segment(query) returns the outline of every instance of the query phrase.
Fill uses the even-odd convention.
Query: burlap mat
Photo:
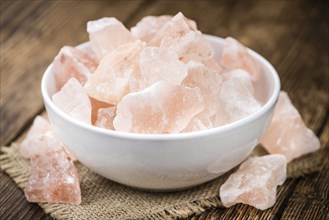
[[[154,193],[136,190],[116,183],[106,179],[92,172],[80,163],[76,163],[77,169],[79,170],[81,178],[82,204],[78,206],[67,205],[63,204],[49,204],[39,203],[40,206],[55,219],[89,219],[87,220],[100,219],[169,219],[187,217],[193,214],[200,213],[208,208],[222,206],[218,195],[220,186],[226,179],[230,173],[228,173],[212,181],[192,189],[178,192],[164,193]],[[0,155],[1,169],[8,173],[22,190],[28,180],[29,166],[29,161],[21,157],[18,150],[19,145],[14,143],[11,147],[1,147],[2,154]],[[296,177],[320,170],[323,158],[322,153],[319,151],[315,153],[310,154],[289,163],[287,173],[289,178]],[[261,155],[266,152],[259,146],[253,151],[253,155]]]

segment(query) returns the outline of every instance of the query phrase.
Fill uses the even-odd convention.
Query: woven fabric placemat
[[[212,207],[220,207],[221,203],[219,197],[219,189],[221,185],[229,176],[230,172],[214,180],[194,188],[185,191],[160,193],[158,192],[147,192],[133,189],[106,179],[94,173],[77,161],[75,165],[79,171],[81,180],[80,184],[82,195],[82,201],[81,205],[77,206],[62,204],[51,204],[39,203],[40,206],[55,219],[89,219],[87,220],[100,219],[171,219],[185,217],[200,213],[206,209]],[[1,147],[1,156],[0,154],[1,169],[8,173],[21,189],[25,187],[29,174],[29,161],[21,157],[18,144],[14,143],[9,147]],[[323,158],[323,154],[319,151],[314,153],[306,155],[289,163],[287,169],[287,175],[290,179],[320,170]],[[266,153],[259,145],[252,153],[252,155],[262,155]]]

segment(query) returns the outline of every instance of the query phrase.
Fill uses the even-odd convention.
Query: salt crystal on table
[[[182,37],[186,34],[192,30],[192,31],[196,31],[197,30],[195,22],[191,22],[180,12],[177,14],[169,21],[164,25],[162,27],[155,35],[149,43],[149,45],[154,46],[160,46],[162,41],[165,39],[168,41],[173,41],[173,42]]]
[[[145,89],[139,92],[129,94],[123,98],[117,107],[117,114],[113,122],[114,128],[119,131],[139,133],[161,134],[162,133],[177,133],[183,130],[188,125],[192,118],[204,109],[204,104],[201,92],[199,88],[186,88],[182,86],[173,86],[165,82],[160,81]]]
[[[140,56],[140,64],[141,78],[140,83],[142,88],[146,88],[158,81],[165,81],[172,85],[179,85],[182,81],[187,75],[187,66],[179,60],[176,54],[166,49],[159,48],[153,47],[148,47],[143,50]]]
[[[242,203],[253,206],[258,209],[264,210],[274,205],[276,198],[277,186],[283,184],[286,178],[286,158],[282,155],[274,154],[260,157],[251,157],[241,164],[238,170],[230,176],[220,188],[220,199],[224,206],[229,207],[238,203]]]
[[[107,18],[109,17],[105,17],[98,20],[92,21],[87,22],[87,30],[89,34],[89,38],[93,49],[100,60],[109,53],[121,45],[131,42],[135,41],[135,38],[131,34],[129,30],[119,21],[113,17]]]
[[[205,104],[205,108],[209,112],[210,116],[214,116],[217,111],[217,107],[219,100],[219,94],[223,80],[220,74],[208,68],[203,64],[198,62],[190,61],[187,66],[188,66],[188,76],[183,80],[182,85],[188,87],[192,88],[197,87],[201,90]]]
[[[216,115],[216,120],[215,125],[218,126],[233,122],[241,119],[259,110],[261,106],[255,98],[253,94],[254,92],[253,84],[249,74],[245,71],[241,69],[237,69],[223,74],[224,80],[221,86],[221,90],[219,96],[220,101],[218,107],[218,111]]]
[[[221,57],[219,61],[220,65],[229,70],[236,69],[243,69],[249,73],[253,81],[257,81],[259,77],[260,74],[261,76],[261,68],[257,61],[251,56],[247,50],[247,48],[245,47],[232,37],[227,37],[224,42]]]
[[[79,176],[74,164],[70,161],[61,144],[51,131],[40,137],[38,141],[33,146],[30,152],[31,161],[30,176],[26,186],[24,190],[27,200],[31,202],[63,203],[73,204],[77,205],[81,203],[81,193],[79,183]]]
[[[290,100],[286,92],[281,91],[275,109],[271,124],[261,142],[262,145],[266,148],[268,152],[276,154],[282,154],[286,156],[288,162],[300,156],[317,150],[320,148],[320,144],[319,140],[313,132],[313,131],[307,128],[297,110],[293,105]]]
[[[130,29],[131,30],[131,34],[136,38],[141,40],[145,42],[149,42],[154,36],[163,26],[166,23],[173,17],[169,15],[163,15],[161,16],[147,16],[141,19],[135,26]]]
[[[73,77],[77,79],[81,84],[85,83],[90,75],[94,72],[98,64],[97,60],[88,53],[82,50],[72,47],[68,46],[64,46],[55,58],[53,62],[53,70],[55,78],[56,84],[56,88],[59,90],[69,79]]]
[[[98,114],[98,110],[102,108],[107,108],[111,106],[111,105],[105,102],[100,101],[96,99],[90,97],[91,104],[92,110],[91,117],[91,121],[93,125],[96,123]]]
[[[75,78],[70,78],[67,82],[62,88],[59,92],[55,93],[52,97],[52,99],[55,105],[64,112],[73,117],[81,121],[86,123],[91,124],[91,103],[89,98],[82,86]]]
[[[98,109],[98,115],[97,120],[95,124],[95,126],[112,130],[114,130],[113,123],[114,118],[116,115],[116,107],[114,106],[111,107]]]
[[[23,157],[28,158],[29,158],[29,152],[32,145],[34,145],[35,140],[39,137],[52,130],[52,128],[48,121],[44,118],[41,116],[37,116],[34,120],[32,126],[28,132],[26,137],[22,142],[20,146],[20,152]]]
[[[137,41],[123,45],[119,47],[114,51],[103,58],[94,74],[89,78],[84,87],[87,92],[89,96],[101,101],[114,105],[116,105],[120,101],[122,97],[130,92],[139,91],[140,73],[139,64],[140,54],[145,47],[145,43],[138,40]]]

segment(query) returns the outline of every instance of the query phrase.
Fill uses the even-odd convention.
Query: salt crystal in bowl
[[[145,134],[127,133],[102,129],[79,121],[62,112],[52,101],[51,97],[56,91],[54,76],[50,65],[44,74],[41,87],[45,106],[50,120],[65,145],[80,162],[95,172],[113,181],[134,187],[149,190],[178,190],[188,188],[208,181],[220,176],[247,158],[253,149],[260,141],[270,122],[280,89],[280,81],[277,73],[271,64],[256,52],[250,50],[251,55],[261,64],[263,73],[255,85],[255,91],[256,97],[263,105],[261,109],[245,118],[235,122],[219,127],[196,132],[172,134]],[[219,37],[204,35],[215,50],[215,57],[220,53],[224,40]],[[77,47],[90,50],[89,42]]]

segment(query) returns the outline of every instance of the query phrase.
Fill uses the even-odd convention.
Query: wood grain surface
[[[40,83],[43,72],[63,45],[76,45],[88,40],[85,22],[107,16],[116,17],[129,28],[146,15],[175,14],[181,10],[186,16],[197,21],[199,28],[202,32],[223,37],[232,36],[261,54],[269,60],[277,70],[280,76],[283,90],[287,91],[307,124],[320,137],[324,155],[329,155],[329,58],[328,1],[269,0],[265,1],[238,1],[234,0],[202,1],[132,1],[49,1],[28,1],[0,0],[1,32],[0,36],[1,68],[1,145],[7,145],[16,140],[27,130],[35,116],[44,112],[44,108],[40,90]],[[199,215],[191,216],[192,219],[329,219],[329,159],[326,159],[322,171],[296,179],[288,179],[283,186],[279,187],[277,203],[272,207],[264,212],[245,205],[237,205],[228,209],[210,209]],[[0,172],[0,219],[51,219],[38,205],[27,202],[22,192],[5,172]]]

